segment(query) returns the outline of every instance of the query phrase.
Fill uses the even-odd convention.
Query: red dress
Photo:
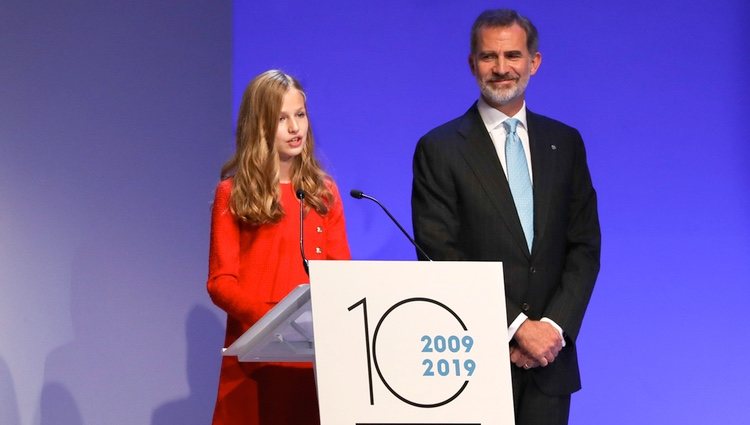
[[[299,248],[299,204],[291,184],[281,184],[281,204],[285,213],[280,222],[258,226],[240,224],[228,209],[232,180],[228,179],[219,183],[213,203],[207,288],[213,302],[227,313],[227,325],[225,348],[233,342],[293,288],[309,280],[303,269]],[[223,357],[222,362],[218,394],[213,420],[214,425],[241,425],[319,424],[319,417],[312,365],[308,363],[239,363],[235,357]],[[346,235],[342,203],[335,184],[329,184],[335,198],[328,213],[322,216],[310,208],[305,217],[305,254],[309,260],[332,259],[351,259]]]

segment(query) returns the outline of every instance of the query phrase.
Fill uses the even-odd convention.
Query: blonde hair
[[[238,116],[236,132],[236,150],[232,157],[222,166],[221,173],[222,180],[233,176],[233,184],[229,204],[231,212],[241,221],[255,225],[276,222],[284,215],[280,200],[279,175],[279,158],[274,142],[284,95],[293,88],[305,95],[300,83],[293,77],[278,70],[269,70],[255,77],[248,85],[243,95]],[[328,186],[330,178],[323,170],[314,156],[314,142],[311,126],[308,126],[305,143],[301,154],[293,158],[291,169],[291,182],[295,190],[302,189],[305,194],[305,204],[322,215],[327,213],[334,197]]]

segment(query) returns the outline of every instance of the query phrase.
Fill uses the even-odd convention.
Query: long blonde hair
[[[231,212],[241,221],[255,225],[276,222],[284,215],[280,200],[279,175],[279,158],[274,142],[284,95],[293,87],[305,95],[299,82],[293,77],[278,70],[269,70],[255,77],[246,88],[241,102],[236,129],[236,152],[221,168],[221,178],[225,179],[233,176],[233,185],[229,204]],[[304,190],[306,204],[322,215],[326,214],[334,198],[328,186],[329,177],[323,170],[314,156],[314,142],[311,126],[308,125],[305,144],[300,155],[294,157],[290,171],[293,188]]]

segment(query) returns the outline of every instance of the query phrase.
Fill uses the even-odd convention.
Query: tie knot
[[[516,129],[519,122],[519,120],[514,118],[509,118],[503,122],[503,124],[508,134],[514,134],[516,133]]]

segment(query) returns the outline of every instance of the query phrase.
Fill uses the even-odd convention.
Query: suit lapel
[[[472,168],[484,191],[501,216],[513,238],[526,255],[530,255],[523,231],[515,206],[507,179],[503,170],[493,143],[479,114],[475,103],[464,116],[459,126],[459,132],[466,141],[460,148],[470,168]]]
[[[535,235],[533,248],[537,246],[543,239],[547,221],[551,194],[551,180],[554,174],[554,154],[556,147],[549,142],[554,139],[554,135],[548,133],[544,127],[540,126],[538,116],[527,109],[527,121],[533,176],[534,210],[534,223]]]

